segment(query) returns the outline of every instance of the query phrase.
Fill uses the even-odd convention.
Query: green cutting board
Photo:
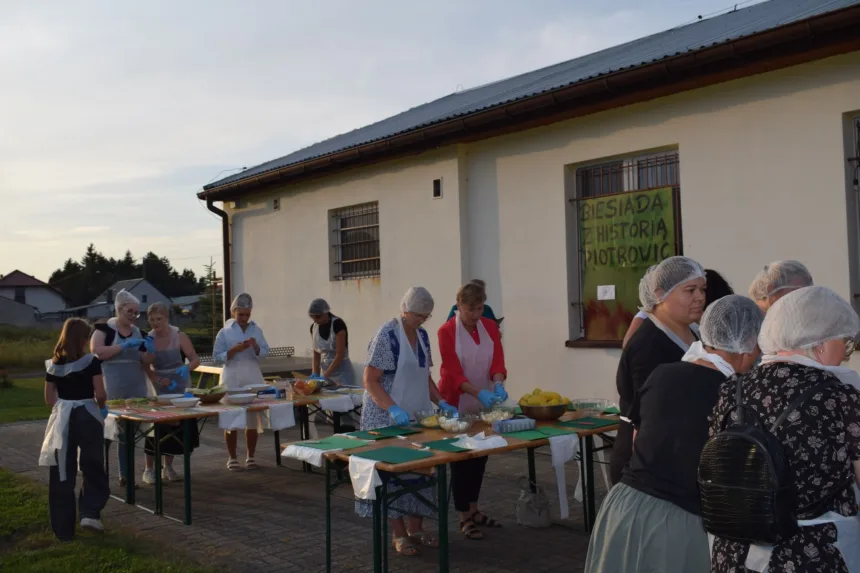
[[[575,434],[575,431],[573,430],[563,428],[559,428],[551,426],[545,426],[535,430],[547,436],[551,436],[566,435]]]
[[[422,443],[422,445],[433,450],[450,453],[461,453],[469,450],[452,444],[459,439],[457,438],[448,438],[450,439],[445,439]]]
[[[388,446],[354,455],[361,458],[368,459],[391,464],[399,464],[411,462],[433,457],[434,453],[428,451],[394,446]]]
[[[349,450],[362,447],[372,443],[371,441],[355,439],[339,436],[331,436],[317,441],[300,442],[297,445],[325,451],[336,450]]]
[[[412,428],[395,426],[390,426],[388,427],[378,428],[371,430],[352,432],[346,435],[361,439],[372,440],[376,440],[409,435],[420,433],[420,431]],[[375,432],[372,434],[369,432]]]
[[[580,430],[598,429],[599,428],[618,424],[618,420],[591,417],[587,417],[560,423],[559,425]]]
[[[530,441],[538,440],[543,439],[547,439],[548,436],[544,434],[537,430],[525,430],[523,431],[513,432],[504,434],[504,438],[513,438],[521,440]]]

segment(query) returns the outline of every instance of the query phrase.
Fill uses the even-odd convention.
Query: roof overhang
[[[228,201],[278,185],[296,182],[382,161],[419,153],[442,146],[475,141],[612,109],[744,77],[860,50],[860,4],[707,48],[664,59],[658,62],[620,71],[454,119],[431,125],[201,191],[197,197],[211,201]]]

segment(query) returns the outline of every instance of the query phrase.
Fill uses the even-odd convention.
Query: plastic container
[[[185,398],[184,394],[161,394],[156,397],[156,400],[159,405],[171,405],[172,400],[180,398]]]
[[[514,418],[492,423],[492,430],[497,433],[507,433],[536,429],[536,420],[529,418]]]

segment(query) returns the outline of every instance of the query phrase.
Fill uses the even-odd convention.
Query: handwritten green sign
[[[589,340],[621,340],[639,306],[638,288],[639,280],[650,266],[676,254],[676,241],[675,216],[672,189],[668,187],[654,190],[631,192],[579,201],[579,223],[581,252],[582,294],[585,316],[585,338]],[[615,299],[598,300],[598,286],[614,286]]]

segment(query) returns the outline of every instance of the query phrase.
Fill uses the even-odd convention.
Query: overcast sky
[[[44,280],[68,257],[79,259],[90,241],[108,256],[121,256],[127,248],[141,258],[149,249],[199,273],[211,254],[220,265],[219,221],[195,198],[202,185],[244,166],[250,167],[453,92],[576,57],[688,22],[734,5],[727,0],[445,0],[323,0],[318,2],[275,0],[22,1],[0,0],[0,200],[0,274],[18,268]]]

